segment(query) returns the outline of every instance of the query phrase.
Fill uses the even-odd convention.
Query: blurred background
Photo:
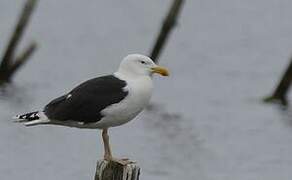
[[[174,29],[160,58],[160,64],[169,68],[172,75],[168,78],[154,77],[155,88],[150,107],[127,125],[110,129],[111,143],[116,157],[127,157],[138,162],[142,169],[140,179],[163,180],[190,179],[207,180],[272,180],[276,179],[290,180],[292,175],[292,122],[289,108],[285,110],[277,106],[263,103],[261,98],[271,92],[288,63],[292,50],[292,1],[286,0],[187,0],[178,19],[178,26]],[[68,179],[72,180],[93,179],[97,159],[102,157],[103,151],[99,130],[84,130],[53,126],[41,126],[26,128],[19,124],[12,123],[11,117],[19,113],[40,109],[50,100],[65,93],[84,80],[115,71],[123,57],[131,53],[149,54],[162,22],[172,1],[168,0],[125,0],[121,1],[109,0],[40,0],[31,20],[19,49],[33,39],[38,42],[39,47],[26,65],[17,72],[12,84],[1,90],[0,105],[0,179],[28,179],[35,180]],[[0,51],[4,50],[25,0],[0,0]]]

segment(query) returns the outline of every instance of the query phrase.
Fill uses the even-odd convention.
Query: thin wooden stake
[[[14,65],[15,59],[15,52],[20,41],[24,33],[24,31],[27,26],[33,11],[36,5],[37,1],[38,0],[27,0],[23,8],[18,21],[7,46],[3,56],[2,59],[0,66],[0,84],[4,82],[9,82],[13,73],[25,62],[27,58],[31,56],[35,49],[36,45],[35,41],[29,46],[23,54],[19,61],[17,61]],[[13,66],[16,65],[16,67]]]
[[[291,57],[289,66],[287,68],[280,81],[275,90],[271,96],[265,98],[264,101],[267,102],[277,102],[285,106],[287,106],[288,105],[287,96],[288,91],[291,85],[292,79],[292,57]]]
[[[21,67],[25,62],[26,64],[26,62],[33,53],[36,50],[37,46],[36,42],[32,42],[24,51],[19,57],[15,58],[15,60],[13,66],[10,68],[8,73],[10,78],[11,78],[14,73],[15,72],[17,71],[19,67]]]
[[[175,26],[177,21],[177,17],[182,7],[184,0],[174,0],[172,5],[164,21],[159,34],[154,45],[150,56],[153,61],[157,63],[158,61],[159,56],[168,38],[171,31]]]

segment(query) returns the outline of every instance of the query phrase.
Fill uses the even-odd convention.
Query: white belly
[[[150,100],[152,93],[152,81],[150,77],[144,77],[140,78],[137,78],[130,81],[128,81],[128,85],[124,89],[129,92],[128,93],[127,97],[120,102],[121,103],[114,104],[108,107],[101,112],[104,116],[101,120],[96,123],[95,124],[96,128],[101,128],[118,126],[124,124],[128,122],[137,116],[148,104]]]

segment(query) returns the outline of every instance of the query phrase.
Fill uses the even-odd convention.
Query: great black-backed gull
[[[121,125],[127,123],[139,114],[149,102],[152,92],[152,74],[157,73],[168,77],[168,70],[155,64],[149,57],[138,54],[132,54],[125,57],[120,64],[118,71],[111,75],[104,76],[88,80],[74,88],[73,90],[66,94],[53,100],[45,106],[43,110],[15,116],[17,120],[16,122],[22,122],[27,126],[50,124],[81,128],[102,129],[102,134],[104,146],[104,160],[113,160],[111,149],[109,143],[108,128]]]

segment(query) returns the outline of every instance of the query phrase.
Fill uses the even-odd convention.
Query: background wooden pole
[[[158,58],[167,40],[172,29],[175,27],[177,20],[178,15],[182,7],[184,0],[174,0],[168,13],[164,21],[163,22],[161,29],[154,45],[152,49],[150,54],[150,58],[156,63],[158,62]]]
[[[265,98],[264,101],[267,102],[277,102],[285,106],[289,105],[288,104],[287,97],[288,91],[290,87],[292,80],[292,57],[291,57],[289,66],[287,68],[277,86],[274,92],[273,92],[271,96]]]
[[[124,165],[117,162],[103,160],[99,160],[97,163],[95,178],[95,180],[139,180],[140,170],[140,168],[136,163],[132,163]]]
[[[10,81],[14,73],[26,62],[36,49],[38,45],[34,42],[33,42],[28,46],[26,47],[24,51],[20,56],[16,57],[15,56],[15,52],[17,48],[24,33],[24,31],[27,26],[33,11],[36,5],[37,1],[38,0],[27,0],[25,3],[21,12],[15,28],[13,33],[12,34],[5,51],[4,52],[1,63],[0,64],[0,85],[2,84]]]

